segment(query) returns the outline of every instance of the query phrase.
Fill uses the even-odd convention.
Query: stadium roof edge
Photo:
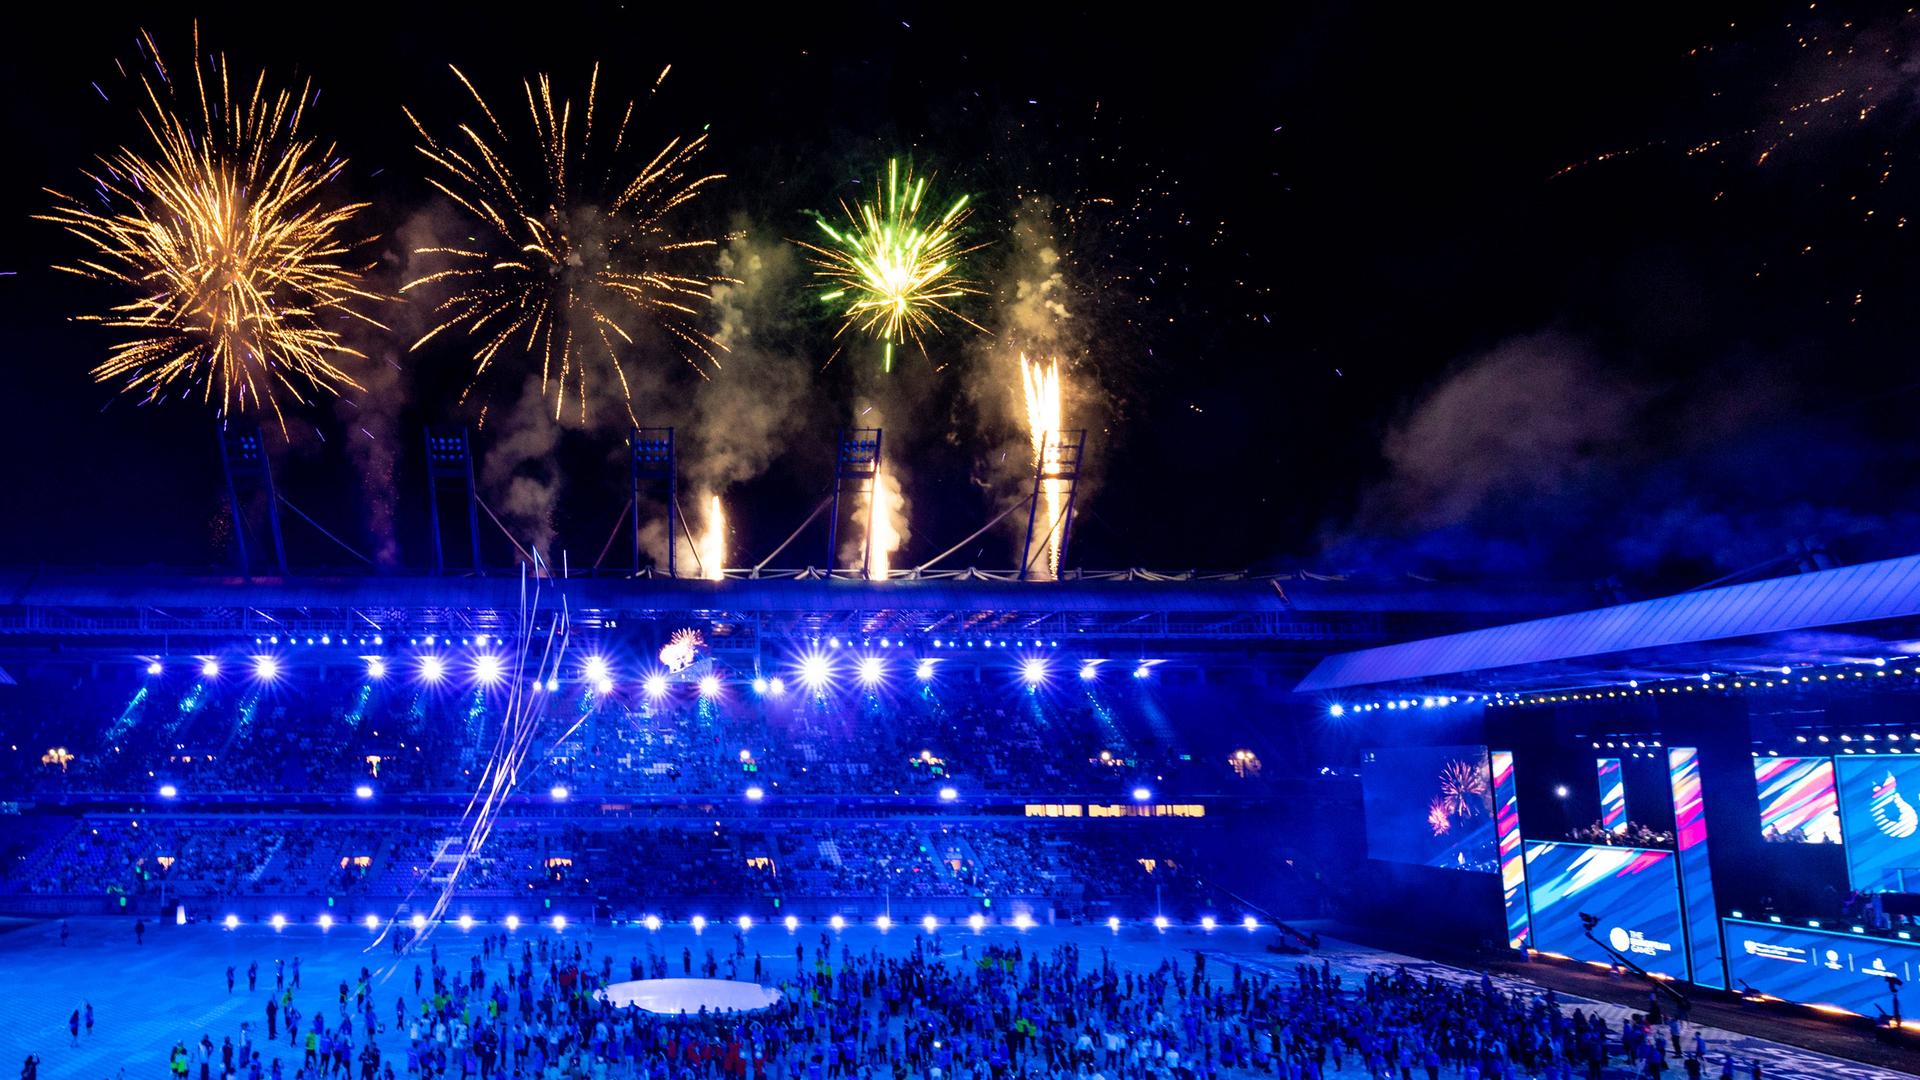
[[[1043,582],[980,574],[868,581],[849,576],[729,577],[720,581],[639,577],[584,577],[538,583],[563,590],[575,605],[624,609],[797,611],[846,608],[960,611],[1042,606],[1066,611],[1173,610],[1192,612],[1368,612],[1529,613],[1572,606],[1569,590],[1410,582],[1402,584],[1285,574],[1153,574],[1130,571]],[[0,608],[65,608],[192,607],[246,605],[270,608],[443,608],[451,606],[518,608],[521,579],[510,571],[496,576],[352,575],[275,577],[166,573],[0,571]]]
[[[1322,659],[1295,688],[1295,692],[1327,692],[1496,672],[1511,672],[1632,653],[1649,654],[1723,642],[1920,617],[1920,554],[1692,592],[1341,653]]]

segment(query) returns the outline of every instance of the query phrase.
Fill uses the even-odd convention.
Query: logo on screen
[[[1826,962],[1825,966],[1831,970],[1842,970],[1842,965],[1839,959],[1839,953],[1835,950],[1828,950],[1825,952]]]
[[[1617,951],[1626,951],[1630,946],[1632,941],[1631,936],[1627,930],[1618,926],[1609,931],[1609,940],[1613,948]]]
[[[1897,977],[1894,972],[1886,968],[1882,959],[1876,956],[1868,967],[1864,969],[1864,973],[1889,978]]]
[[[1893,839],[1904,839],[1914,836],[1920,829],[1920,814],[1898,793],[1894,776],[1889,773],[1883,783],[1873,786],[1870,807],[1871,815],[1876,826],[1883,834]]]

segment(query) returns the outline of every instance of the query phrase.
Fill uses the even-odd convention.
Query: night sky
[[[1011,427],[992,358],[1004,342],[958,326],[882,377],[872,352],[833,353],[833,329],[788,242],[815,228],[806,212],[861,195],[895,154],[973,198],[978,275],[994,291],[968,311],[990,328],[1020,275],[1015,220],[1044,198],[1070,299],[1070,421],[1089,427],[1090,473],[1071,566],[1278,569],[1601,582],[1632,596],[1771,567],[1798,545],[1848,560],[1917,550],[1915,288],[1920,285],[1920,19],[1799,4],[1732,17],[1706,9],[1506,14],[1333,5],[1163,25],[1096,10],[811,7],[768,17],[737,7],[550,4],[513,18],[477,8],[209,6],[199,11],[203,48],[280,79],[311,77],[323,93],[306,126],[351,158],[337,197],[364,200],[382,287],[397,286],[422,223],[444,221],[400,106],[443,129],[469,117],[447,64],[457,63],[498,102],[543,70],[577,93],[597,59],[606,91],[643,97],[665,63],[673,72],[635,121],[650,140],[707,130],[707,165],[729,175],[689,209],[688,225],[792,263],[757,295],[754,333],[766,372],[744,363],[731,391],[775,375],[791,384],[768,428],[764,466],[728,488],[735,566],[758,562],[804,518],[828,480],[833,430],[878,408],[905,475],[912,534],[894,565],[913,566],[972,532],[1017,495],[1021,431]],[[11,500],[0,565],[209,566],[226,558],[213,417],[197,404],[134,407],[88,377],[114,332],[69,319],[124,295],[49,269],[80,246],[36,214],[98,154],[134,136],[125,80],[143,24],[174,63],[186,64],[191,16],[89,6],[56,33],[8,28],[0,231],[0,475]],[[416,566],[427,562],[421,426],[475,420],[456,400],[471,364],[457,339],[406,355],[421,312],[391,309],[383,399],[299,409],[274,454],[285,496],[360,554]],[[553,540],[579,566],[598,556],[625,498],[617,425],[570,426],[530,468],[557,492]],[[634,407],[646,423],[712,428],[728,398],[667,350],[632,357],[650,376]],[[297,568],[357,565],[356,558],[295,518],[285,524]],[[1003,527],[940,565],[1008,567],[1017,535]],[[778,565],[821,564],[826,539],[808,534]],[[476,441],[482,454],[511,433],[505,400]]]

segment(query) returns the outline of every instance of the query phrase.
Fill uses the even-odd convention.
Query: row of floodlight
[[[749,802],[759,803],[765,799],[767,792],[762,786],[755,784],[745,788],[741,795]],[[571,796],[570,788],[562,784],[555,784],[549,788],[549,797],[556,802],[566,802]],[[959,798],[959,791],[955,786],[947,785],[938,789],[937,796],[941,802],[956,802]],[[178,786],[172,783],[162,783],[158,789],[158,794],[164,799],[177,799],[180,794]],[[1137,786],[1130,792],[1135,802],[1150,802],[1153,797],[1152,790],[1144,786]],[[354,789],[355,798],[369,801],[375,797],[375,789],[369,784],[359,784]]]
[[[792,668],[799,684],[810,691],[823,691],[837,682],[842,669],[829,654],[812,650],[799,657]],[[507,682],[507,659],[498,653],[483,652],[464,660],[464,672],[471,684],[487,689]],[[429,653],[413,659],[413,676],[420,682],[435,686],[458,674],[451,659],[442,653]],[[614,670],[609,660],[597,654],[588,657],[579,665],[578,677],[603,696],[614,689]],[[889,681],[892,673],[886,658],[866,654],[853,663],[853,676],[862,687],[875,688]],[[1032,689],[1050,682],[1055,664],[1044,657],[1030,656],[1019,661],[1019,678]],[[274,682],[285,672],[283,662],[276,653],[262,653],[249,656],[251,677],[260,682]],[[756,675],[749,684],[756,695],[779,697],[788,690],[784,677]],[[393,661],[382,655],[362,656],[368,680],[381,681],[393,673]],[[642,677],[642,688],[650,698],[666,697],[671,685],[667,674],[655,670]],[[218,655],[195,656],[202,679],[219,679],[225,669]],[[707,673],[696,681],[700,696],[712,699],[721,695],[725,685],[719,676]],[[923,657],[914,662],[913,677],[922,683],[934,680],[940,659]],[[1081,660],[1076,671],[1081,681],[1095,682],[1106,659]],[[531,679],[531,691],[559,691],[561,678],[552,673]],[[1134,679],[1148,679],[1159,660],[1140,660],[1132,669]],[[147,660],[147,675],[159,677],[166,670],[164,661],[157,657]]]
[[[989,923],[984,915],[975,913],[963,919],[943,920],[929,913],[919,920],[919,929],[932,934],[943,927],[965,926],[975,932],[983,931]],[[369,932],[379,932],[384,927],[402,924],[400,919],[386,919],[369,912],[360,922]],[[1031,929],[1037,924],[1030,915],[1018,912],[1007,923],[1021,932]],[[275,913],[263,922],[277,932],[294,924],[284,913]],[[1177,928],[1175,922],[1163,915],[1157,915],[1142,923],[1160,931]],[[423,931],[434,921],[416,912],[403,922],[417,932]],[[632,922],[656,932],[669,924],[655,914]],[[543,923],[556,932],[564,931],[569,924],[565,914],[554,914]],[[339,923],[330,913],[320,913],[312,924],[324,931],[330,930]],[[853,924],[844,916],[835,914],[824,921],[833,931],[843,931]],[[1191,926],[1210,933],[1222,925],[1214,916],[1204,916]],[[518,915],[508,914],[498,922],[507,931],[517,931],[525,925]],[[757,925],[751,916],[741,914],[730,924],[744,934]],[[466,932],[482,922],[467,914],[448,920]],[[697,933],[703,933],[711,924],[704,916],[694,915],[684,923]],[[868,924],[884,933],[896,925],[890,916],[881,914]],[[803,922],[798,916],[787,915],[779,923],[789,932],[798,932]],[[229,913],[221,922],[227,930],[236,930],[244,923],[238,915]],[[1238,924],[1251,933],[1262,926],[1255,916],[1247,915]],[[1108,929],[1116,933],[1129,924],[1116,915],[1105,920]]]

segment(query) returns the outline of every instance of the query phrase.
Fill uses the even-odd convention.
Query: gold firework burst
[[[503,362],[523,353],[539,362],[542,395],[552,398],[556,420],[572,395],[584,422],[590,407],[589,361],[605,363],[631,420],[631,388],[622,351],[640,347],[635,338],[643,321],[658,327],[703,377],[702,361],[717,368],[722,347],[697,325],[713,286],[724,279],[689,265],[688,253],[718,242],[675,234],[677,211],[723,175],[692,172],[707,137],[671,140],[649,158],[632,152],[631,130],[636,104],[628,100],[611,126],[598,116],[598,64],[594,66],[582,109],[555,94],[548,74],[523,82],[531,136],[513,140],[484,96],[457,67],[451,70],[477,106],[480,120],[458,125],[456,137],[437,139],[407,110],[431,169],[429,182],[473,217],[481,234],[466,245],[423,247],[417,253],[442,257],[447,265],[405,282],[402,293],[441,283],[453,291],[434,308],[433,326],[412,345],[413,350],[449,330],[474,340],[473,371],[462,401]],[[538,168],[518,171],[512,163],[523,144],[540,158]]]
[[[138,113],[150,146],[124,146],[98,158],[98,170],[82,170],[93,186],[89,199],[52,190],[53,209],[36,217],[59,225],[89,246],[88,256],[55,269],[128,287],[132,300],[77,317],[129,333],[91,373],[144,403],[197,394],[224,415],[270,409],[285,428],[281,397],[304,404],[309,392],[336,394],[344,387],[360,388],[341,361],[363,356],[340,335],[344,321],[380,326],[356,305],[385,299],[362,284],[366,266],[347,263],[374,236],[349,236],[349,226],[367,203],[330,204],[327,195],[347,160],[299,133],[312,90],[270,89],[263,70],[251,82],[234,78],[224,54],[202,59],[195,26],[191,89],[178,88],[149,34],[140,33],[153,69],[135,80],[145,100]]]
[[[983,245],[965,246],[962,230],[968,214],[969,196],[962,195],[935,217],[925,203],[927,178],[914,179],[910,166],[903,179],[896,161],[890,161],[883,191],[877,191],[871,202],[840,206],[847,222],[837,228],[822,216],[817,219],[828,243],[795,242],[808,251],[823,288],[820,299],[842,311],[843,321],[836,338],[855,328],[885,342],[885,367],[891,370],[893,347],[910,338],[925,351],[923,333],[938,330],[940,314],[987,332],[951,305],[965,296],[985,294],[982,288],[963,274],[963,258]]]

